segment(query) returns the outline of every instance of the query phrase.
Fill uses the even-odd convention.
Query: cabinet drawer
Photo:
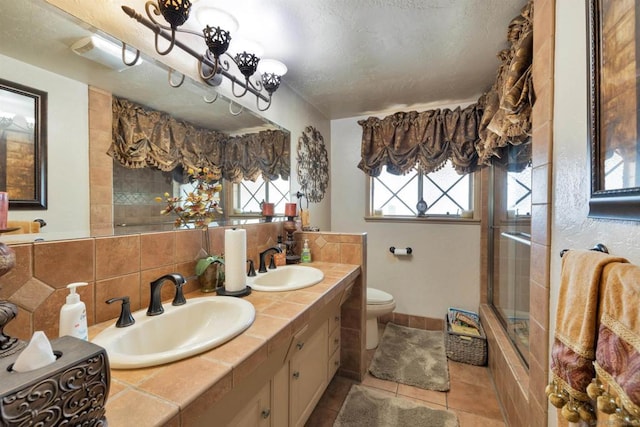
[[[340,327],[341,313],[340,307],[338,307],[338,308],[329,318],[329,333],[332,333],[335,329]]]
[[[340,365],[340,349],[338,348],[330,357],[328,363],[328,377],[327,379],[329,383],[337,371]]]
[[[336,328],[331,334],[329,337],[328,346],[327,345],[328,351],[328,356],[330,357],[336,350],[340,348],[340,340],[341,334],[340,336],[341,331],[340,328]]]

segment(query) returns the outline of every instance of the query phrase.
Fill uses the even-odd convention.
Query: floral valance
[[[530,141],[531,127],[530,117],[534,100],[532,84],[533,33],[532,14],[533,1],[529,0],[519,15],[512,20],[508,29],[509,48],[501,51],[498,56],[501,61],[496,80],[489,91],[481,96],[478,102],[465,108],[422,111],[399,112],[380,119],[373,117],[358,122],[363,128],[361,151],[361,160],[358,167],[370,176],[378,176],[385,165],[390,173],[403,174],[417,167],[427,174],[438,169],[449,159],[459,174],[470,173],[506,152],[503,148],[509,145],[519,145]]]
[[[476,169],[478,156],[475,147],[479,140],[478,127],[482,112],[477,105],[473,104],[463,109],[457,108],[453,110],[445,109],[430,110],[422,112],[399,112],[381,119],[373,117],[357,122],[363,127],[363,133],[361,150],[362,158],[358,167],[370,176],[379,176],[383,166],[387,166],[387,172],[395,174],[403,174],[414,168],[419,168],[427,174],[442,167],[447,160],[451,161],[458,173],[470,173]]]
[[[256,133],[227,138],[225,145],[225,152],[223,168],[223,177],[235,183],[245,180],[255,181],[259,175],[266,181],[275,180],[279,178],[288,179],[290,172],[290,134],[279,130],[266,130]]]
[[[266,180],[275,179],[279,176],[286,180],[290,174],[289,133],[278,130],[272,130],[232,137],[217,131],[196,127],[189,123],[175,119],[166,113],[151,110],[125,99],[114,97],[112,105],[113,110],[112,143],[107,153],[127,168],[137,168],[152,167],[165,171],[169,171],[180,165],[187,169],[193,169],[207,167],[217,176],[222,177],[238,182],[244,179],[254,180],[261,175]]]
[[[500,156],[500,148],[510,145],[519,145],[530,140],[531,132],[531,113],[534,100],[532,77],[533,43],[533,1],[529,0],[528,4],[522,9],[520,14],[511,21],[508,30],[508,40],[510,47],[499,52],[498,57],[501,63],[498,70],[496,80],[489,91],[477,102],[483,106],[484,113],[479,128],[481,141],[477,148],[481,164],[488,164],[493,156]]]

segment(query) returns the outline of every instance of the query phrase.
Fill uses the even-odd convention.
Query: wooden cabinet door
[[[271,383],[267,382],[262,388],[258,394],[254,396],[228,425],[230,427],[271,427]]]
[[[290,359],[290,426],[294,427],[303,426],[320,398],[327,385],[328,345],[328,326],[325,322],[314,334],[304,341],[300,341],[296,354]]]

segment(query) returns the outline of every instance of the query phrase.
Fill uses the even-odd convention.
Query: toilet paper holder
[[[403,249],[399,248],[394,247],[396,246],[391,246],[389,249],[390,252],[395,255],[411,255],[412,253],[412,249],[411,247],[407,247]]]

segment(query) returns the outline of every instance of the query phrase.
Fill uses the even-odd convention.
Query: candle
[[[8,204],[9,200],[7,192],[0,192],[0,229],[6,229],[7,227],[8,208]]]
[[[285,216],[289,217],[293,217],[296,216],[297,210],[297,204],[295,203],[286,203],[285,206]]]
[[[262,206],[262,212],[263,216],[273,216],[274,214],[274,204],[272,203],[264,203],[263,201]]]

